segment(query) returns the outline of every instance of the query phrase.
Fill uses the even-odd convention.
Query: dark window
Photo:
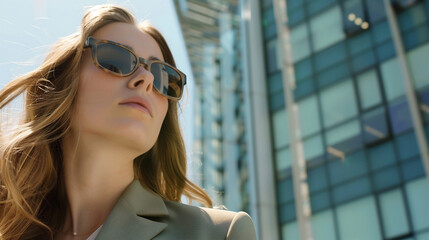
[[[386,17],[386,12],[384,6],[383,0],[365,0],[366,7],[370,23],[375,23],[380,20]]]
[[[280,206],[280,222],[283,223],[287,222],[288,221],[294,220],[296,217],[295,203],[293,202],[291,203]]]
[[[345,201],[351,200],[357,198],[362,197],[370,193],[370,182],[367,176],[364,177],[345,184],[339,186],[333,189],[333,199],[336,204],[339,204]]]
[[[355,55],[367,49],[371,48],[372,44],[371,35],[368,31],[361,34],[357,35],[352,38],[351,37],[348,41],[348,50],[351,55]]]
[[[306,96],[313,93],[315,91],[315,87],[313,79],[309,78],[309,79],[304,80],[296,83],[296,87],[294,90],[294,96],[296,100],[298,99]]]
[[[296,81],[299,81],[307,78],[311,76],[313,72],[312,62],[310,57],[299,62],[294,65],[294,69],[295,73]]]
[[[340,43],[333,46],[316,54],[314,57],[315,61],[315,68],[317,72],[325,69],[333,65],[335,65],[345,60],[347,56],[346,52],[346,48],[344,42],[340,42]]]
[[[365,52],[360,54],[360,55],[355,56],[352,60],[352,65],[354,72],[360,72],[360,71],[373,65],[376,63],[375,55],[372,49],[370,49]]]
[[[321,167],[309,170],[308,173],[308,182],[310,190],[310,192],[318,191],[323,189],[327,187],[327,183],[325,166],[323,166]]]
[[[322,191],[324,192],[319,192],[315,194],[312,194],[310,198],[311,210],[314,212],[322,210],[329,207],[330,205],[330,200],[329,193],[326,191]]]
[[[397,149],[399,150],[399,156],[401,160],[405,160],[418,155],[420,153],[419,152],[416,139],[416,137],[413,130],[412,132],[406,134],[398,137],[395,140]]]
[[[279,72],[275,74],[270,76],[268,79],[269,87],[269,93],[272,94],[273,94],[279,91],[283,91],[283,85],[282,76],[281,72]]]
[[[403,100],[398,102],[394,103],[389,106],[389,112],[391,125],[393,129],[394,134],[399,134],[413,128],[410,110],[409,109],[408,102],[405,100]]]
[[[386,139],[389,135],[387,123],[386,118],[386,113],[384,107],[383,107],[376,109],[364,114],[362,118],[363,132],[364,140],[366,144],[372,143]]]
[[[400,179],[397,167],[395,166],[392,167],[382,171],[380,171],[374,174],[374,181],[375,187],[377,191],[381,191],[385,189],[399,184],[400,183]]]
[[[292,179],[285,179],[287,180],[280,181],[277,186],[278,195],[278,199],[279,205],[289,202],[294,199],[293,184]]]
[[[348,63],[347,62],[343,62],[328,69],[318,74],[317,79],[317,81],[319,88],[324,87],[336,82],[349,76],[350,72],[349,71]]]
[[[376,50],[377,57],[379,62],[381,62],[385,60],[394,56],[395,56],[395,52],[396,50],[394,48],[393,42],[390,40],[378,46]]]
[[[334,186],[335,185],[342,182],[359,176],[364,174],[368,172],[367,164],[365,155],[363,151],[358,152],[347,155],[344,161],[339,160],[329,163],[329,168],[328,166],[331,182]]]
[[[312,15],[317,13],[330,6],[337,1],[333,0],[306,0],[307,2],[307,7],[309,15]]]
[[[366,18],[365,14],[364,7],[361,0],[347,0],[343,1],[343,6],[344,10],[343,15],[344,26],[346,34],[350,36],[351,35],[356,34],[360,32],[369,28],[369,24],[367,19]]]
[[[394,152],[394,148],[393,143],[389,141],[389,142],[385,143],[381,145],[377,145],[376,147],[369,149],[370,168],[374,171],[393,164],[396,162],[396,156]]]
[[[421,177],[425,176],[425,173],[423,168],[422,161],[420,158],[418,158],[411,160],[407,161],[402,164],[402,172],[404,180],[407,181]]]
[[[389,26],[387,21],[384,21],[374,26],[371,31],[373,35],[376,44],[381,43],[389,39],[391,39],[391,34]]]
[[[285,101],[284,97],[283,90],[272,95],[270,95],[270,107],[271,111],[275,111],[284,108],[285,104],[284,99]]]

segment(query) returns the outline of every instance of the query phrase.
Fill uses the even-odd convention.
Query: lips
[[[152,117],[153,117],[152,113],[152,109],[150,103],[146,98],[138,96],[137,96],[126,99],[118,104],[133,107],[139,110],[147,113]]]

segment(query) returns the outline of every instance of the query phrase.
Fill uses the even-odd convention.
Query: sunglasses
[[[112,41],[102,40],[98,40],[90,36],[85,42],[84,48],[88,47],[92,49],[92,57],[95,65],[105,71],[117,76],[128,76],[134,73],[138,68],[142,64],[151,72],[154,78],[153,83],[154,88],[161,94],[172,100],[178,100],[182,97],[184,86],[186,83],[186,75],[176,68],[169,64],[156,59],[145,59],[136,55],[132,49],[133,48]]]

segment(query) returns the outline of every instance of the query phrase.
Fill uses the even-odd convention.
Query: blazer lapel
[[[151,239],[157,235],[167,227],[167,223],[157,222],[144,217],[165,216],[169,214],[162,198],[150,192],[143,188],[137,179],[130,184],[113,209],[96,238],[96,240],[112,240],[116,239],[145,240]]]

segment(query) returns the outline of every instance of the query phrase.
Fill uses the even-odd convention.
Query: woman
[[[125,9],[112,5],[101,5],[89,9],[83,18],[79,32],[61,39],[39,68],[14,80],[0,91],[0,109],[4,107],[21,93],[25,93],[25,116],[19,127],[9,130],[2,128],[0,157],[0,239],[158,239],[257,239],[252,221],[246,213],[211,209],[212,203],[206,192],[186,179],[186,162],[184,146],[177,120],[177,101],[181,98],[186,80],[185,75],[175,68],[175,63],[166,42],[158,31],[148,24],[136,24],[133,16]],[[203,204],[208,208],[191,206],[180,203],[182,194]]]

